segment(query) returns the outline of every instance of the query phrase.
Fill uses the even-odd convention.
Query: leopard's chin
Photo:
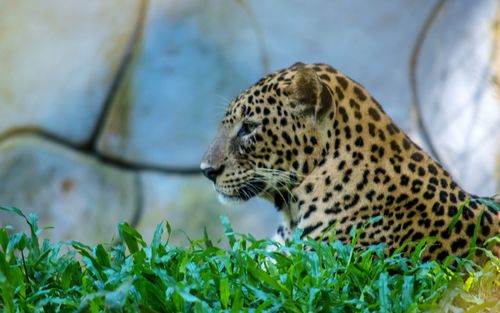
[[[221,192],[218,192],[217,197],[219,202],[224,205],[227,206],[231,206],[240,204],[244,202],[244,200],[237,196],[230,196],[225,194]]]

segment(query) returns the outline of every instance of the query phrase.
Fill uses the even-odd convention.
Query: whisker
[[[267,184],[267,186],[271,187],[271,189],[277,192],[285,202],[288,200],[287,197],[285,197],[281,190],[272,184]],[[267,181],[259,177],[255,177],[253,178],[252,178],[251,182],[261,182],[268,183]],[[291,195],[293,198],[293,194],[291,191],[287,186],[283,186],[290,196]],[[272,199],[273,197],[273,195],[268,193],[268,194]]]

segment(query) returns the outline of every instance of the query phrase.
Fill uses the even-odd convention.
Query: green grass
[[[466,260],[458,260],[456,269],[434,262],[422,263],[418,255],[426,246],[425,241],[417,244],[415,252],[407,259],[396,253],[390,257],[384,257],[382,244],[361,250],[352,248],[362,229],[353,230],[353,244],[343,244],[336,240],[328,243],[299,239],[299,232],[293,241],[271,253],[265,248],[276,243],[266,240],[257,240],[248,235],[235,234],[226,218],[221,218],[229,245],[228,249],[220,248],[206,236],[183,249],[169,245],[170,226],[166,222],[158,225],[152,241],[147,244],[137,231],[124,222],[118,225],[120,244],[102,244],[91,247],[75,241],[53,243],[40,239],[40,229],[35,215],[26,216],[16,208],[0,207],[24,218],[30,227],[30,234],[16,233],[10,228],[0,228],[0,311],[7,312],[209,312],[215,311],[238,312],[244,311],[257,312],[415,312],[434,310],[440,312],[455,312],[460,307],[466,312],[498,312],[500,306],[498,302],[500,261],[490,254],[490,260],[481,268]]]

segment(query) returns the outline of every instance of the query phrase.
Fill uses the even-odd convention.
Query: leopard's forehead
[[[299,67],[294,66],[282,69],[267,75],[262,78],[235,97],[229,104],[226,110],[222,124],[232,124],[244,117],[252,117],[252,116],[260,113],[258,109],[256,111],[252,109],[258,108],[262,109],[263,106],[270,105],[283,105],[281,99],[285,94],[285,89],[289,86],[294,75]],[[321,67],[327,65],[306,65],[309,66],[314,66],[316,70],[320,70]]]
[[[305,64],[300,62],[288,67],[271,73],[265,76],[236,96],[228,105],[223,118],[219,127],[228,131],[233,130],[239,126],[243,121],[248,120],[255,122],[261,119],[265,119],[269,112],[275,112],[277,120],[281,114],[287,115],[287,111],[290,100],[288,93],[297,73],[305,69],[312,69],[318,76],[322,80],[326,83],[330,81],[332,75],[343,75],[328,64]],[[347,79],[340,78],[343,82],[347,84]],[[292,114],[289,115],[293,118]]]
[[[278,102],[277,98],[281,96],[286,83],[282,83],[284,79],[277,80],[278,71],[264,77],[234,98],[229,104],[226,110],[224,118],[222,122],[223,125],[231,125],[245,117],[250,118],[260,113],[262,106],[267,104],[272,105]]]

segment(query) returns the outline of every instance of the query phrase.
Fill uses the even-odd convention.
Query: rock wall
[[[205,225],[213,237],[221,236],[218,214],[228,214],[237,231],[253,233],[256,237],[271,236],[279,218],[271,205],[255,199],[239,208],[225,208],[218,204],[209,181],[199,176],[198,163],[216,130],[217,124],[231,98],[266,73],[300,61],[329,63],[365,85],[399,124],[424,146],[428,144],[415,118],[420,116],[433,145],[444,164],[464,187],[475,193],[487,195],[499,190],[494,171],[498,150],[500,111],[498,95],[490,81],[493,77],[491,56],[498,50],[491,29],[498,16],[495,0],[418,1],[354,0],[332,1],[279,1],[123,0],[72,2],[53,0],[41,2],[0,0],[0,202],[38,213],[42,224],[56,227],[45,235],[55,239],[75,239],[90,243],[111,240],[121,219],[136,224],[149,240],[159,221],[168,220],[174,229],[173,242],[185,244],[188,237],[199,238]],[[21,226],[20,220],[0,212],[0,223]]]

